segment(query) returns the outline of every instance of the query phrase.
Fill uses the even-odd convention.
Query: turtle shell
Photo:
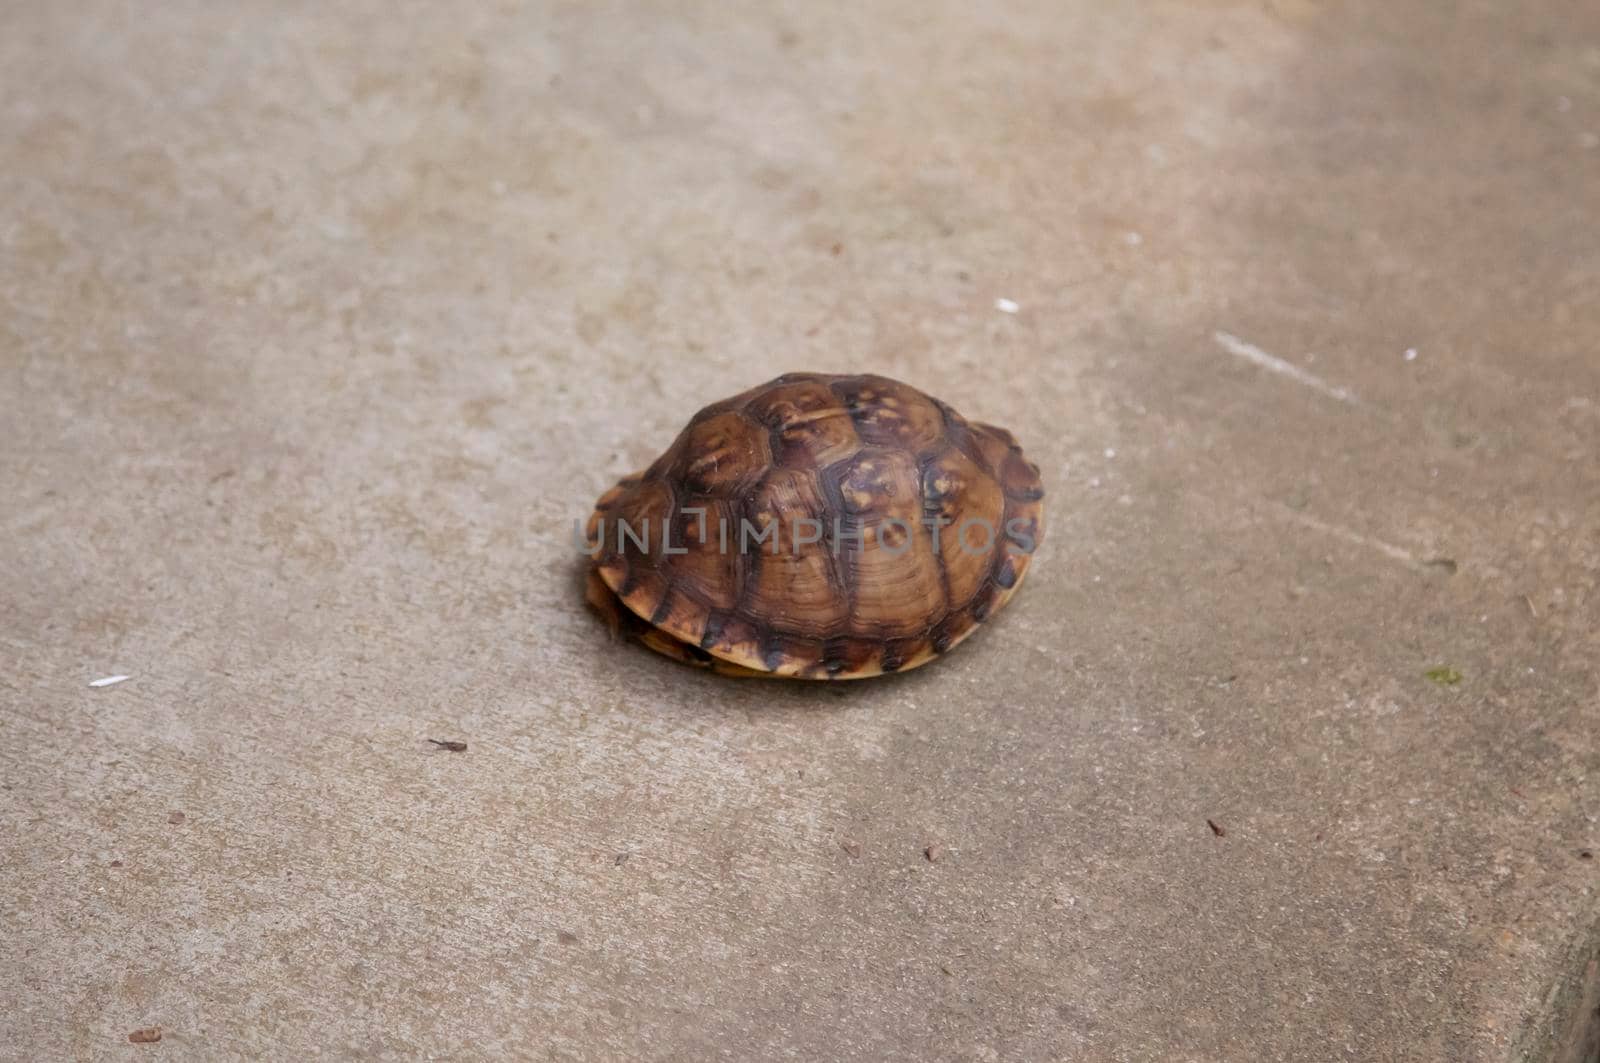
[[[885,376],[790,373],[701,410],[649,469],[623,479],[600,498],[586,527],[593,560],[588,598],[620,628],[667,655],[730,673],[824,679],[860,678],[917,667],[957,645],[1000,608],[1019,587],[1043,530],[1040,473],[1005,429],[968,421],[946,404]]]

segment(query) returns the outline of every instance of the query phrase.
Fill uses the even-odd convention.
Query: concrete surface
[[[1353,2],[721,4],[33,3],[0,13],[0,695],[3,699],[0,984],[6,1058],[292,1058],[1301,1059],[1495,1060],[1579,1055],[1595,996],[1600,826],[1600,7],[1580,2]],[[614,477],[650,459],[698,405],[790,368],[891,373],[1015,431],[1046,472],[1052,533],[1023,592],[992,627],[939,665],[848,689],[717,680],[607,640],[584,608],[569,526]]]

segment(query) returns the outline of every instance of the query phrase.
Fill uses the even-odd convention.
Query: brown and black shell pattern
[[[667,451],[644,472],[624,478],[598,500],[587,529],[593,559],[588,598],[618,626],[664,654],[731,674],[826,679],[860,678],[914,668],[953,648],[998,610],[1019,587],[1044,529],[1040,475],[1007,430],[968,421],[947,405],[905,384],[880,376],[790,373],[699,411]],[[755,530],[740,549],[741,520]],[[645,539],[619,534],[619,519]],[[764,543],[754,535],[774,525]]]

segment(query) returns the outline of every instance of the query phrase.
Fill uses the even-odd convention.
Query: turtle
[[[1044,531],[1041,474],[1006,429],[967,420],[946,403],[887,376],[788,373],[699,410],[662,455],[643,471],[623,478],[599,497],[584,529],[589,564],[586,597],[617,635],[626,635],[667,656],[728,675],[843,681],[905,671],[929,662],[959,644],[1009,600],[1021,583]]]

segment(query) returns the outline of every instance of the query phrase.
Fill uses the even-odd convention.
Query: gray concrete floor
[[[38,0],[0,13],[0,905],[5,1058],[360,1058],[1515,1059],[1578,1051],[1600,895],[1600,710],[1600,9],[1591,3],[1185,2],[58,4]],[[1052,532],[1021,595],[989,628],[940,664],[848,688],[718,680],[608,641],[583,604],[569,525],[616,476],[647,462],[697,406],[788,369],[890,373],[1016,432],[1046,474]]]

